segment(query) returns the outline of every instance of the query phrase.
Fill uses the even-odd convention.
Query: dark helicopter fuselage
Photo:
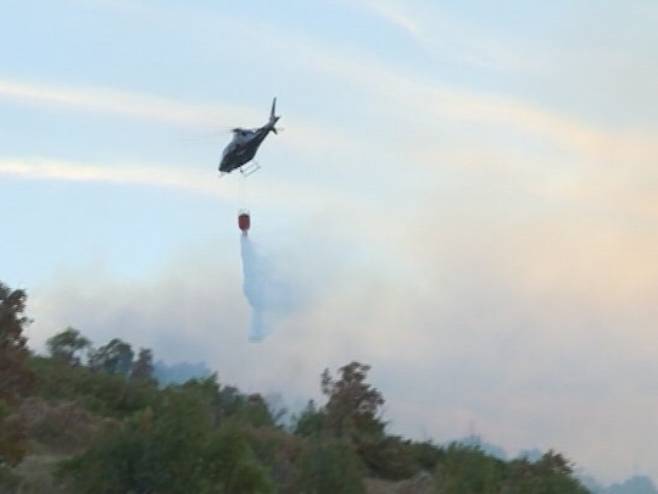
[[[273,125],[268,124],[260,128],[253,130],[234,129],[234,138],[225,149],[219,168],[220,172],[228,173],[246,164],[254,158],[260,146],[269,133],[274,129]]]

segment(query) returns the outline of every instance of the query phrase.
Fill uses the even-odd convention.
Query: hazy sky
[[[394,432],[444,441],[474,430],[513,453],[529,447],[556,448],[605,481],[642,471],[658,479],[658,199],[658,4],[654,0],[525,2],[361,0],[250,2],[123,0],[3,1],[0,19],[0,197],[3,201],[0,280],[28,290],[33,324],[29,333],[34,348],[66,325],[74,325],[99,344],[117,335],[170,361],[205,361],[218,370],[221,380],[250,390],[286,392],[290,401],[318,395],[320,372],[356,359],[373,365],[371,377],[387,398],[386,415]],[[252,209],[252,240],[290,299],[265,342],[247,342],[249,311],[243,295],[237,210],[243,206]],[[216,166],[231,127],[263,124],[276,94],[285,132],[268,138],[258,155],[262,170],[244,182],[238,175],[217,179]]]

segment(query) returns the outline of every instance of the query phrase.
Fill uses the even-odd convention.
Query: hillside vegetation
[[[533,463],[525,459],[505,461],[489,456],[476,447],[454,444],[446,446],[409,440],[388,433],[381,412],[385,397],[367,381],[369,366],[354,361],[339,369],[335,375],[326,369],[319,380],[325,402],[309,404],[290,424],[283,426],[260,394],[243,394],[239,389],[221,384],[216,375],[179,384],[159,385],[153,374],[153,353],[145,348],[135,354],[130,344],[116,338],[97,348],[76,330],[68,328],[48,340],[48,356],[32,355],[23,332],[27,324],[25,293],[0,284],[0,493],[165,494],[306,493],[310,494],[413,493],[467,494],[472,493],[531,494],[574,494],[587,492],[573,476],[569,462],[558,453],[549,452]]]

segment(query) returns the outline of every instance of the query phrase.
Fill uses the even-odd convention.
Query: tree
[[[339,369],[339,377],[334,380],[327,369],[322,374],[322,391],[328,398],[322,414],[318,415],[312,408],[306,410],[302,421],[298,423],[298,430],[302,432],[316,428],[324,423],[327,430],[333,435],[347,440],[372,475],[393,480],[398,480],[410,477],[418,471],[419,467],[410,441],[405,441],[398,437],[385,435],[385,422],[380,419],[380,411],[385,401],[380,391],[366,382],[370,366],[355,361]]]
[[[275,491],[264,467],[258,462],[243,433],[237,427],[227,424],[211,435],[202,455],[203,466],[201,476],[204,480],[205,492],[211,493],[269,493]]]
[[[60,361],[72,366],[79,366],[81,363],[80,353],[84,350],[90,348],[91,342],[86,338],[81,335],[79,331],[71,327],[67,327],[64,331],[55,335],[47,340],[47,348],[52,358]]]
[[[325,426],[325,413],[317,408],[313,400],[309,400],[306,406],[299,416],[295,418],[294,434],[302,436],[312,436],[321,434]]]
[[[275,421],[265,400],[260,394],[256,393],[247,396],[243,409],[238,417],[241,420],[256,427],[271,426],[275,426]]]
[[[534,463],[526,462],[526,469],[525,476],[516,475],[518,488],[515,492],[523,493],[528,491],[535,492],[540,492],[543,494],[586,494],[588,491],[578,480],[573,477],[573,469],[569,460],[560,454],[550,450],[543,455],[539,460]],[[518,467],[518,462],[512,465],[512,471],[514,466]]]
[[[12,290],[0,282],[0,469],[7,465],[14,466],[21,461],[26,452],[26,440],[21,421],[11,412],[21,398],[32,389],[34,380],[32,372],[27,368],[27,360],[29,352],[26,346],[27,339],[23,335],[23,328],[31,321],[24,315],[26,298],[25,292],[21,290]]]
[[[274,420],[266,402],[260,394],[245,395],[233,386],[221,386],[217,381],[217,375],[214,374],[204,379],[191,379],[179,387],[189,393],[195,394],[206,402],[212,411],[214,424],[218,425],[225,419],[230,419],[234,422],[251,425],[256,427],[271,426],[275,424]]]
[[[83,494],[119,492],[174,494],[198,493],[203,494],[220,494],[237,493],[252,494],[273,492],[272,486],[266,470],[259,463],[242,432],[233,426],[224,426],[219,429],[214,429],[210,404],[195,388],[171,387],[160,391],[160,399],[147,408],[124,421],[117,427],[108,428],[98,437],[87,451],[60,464],[59,474],[62,479],[72,483],[72,491]]]
[[[8,406],[0,401],[0,468],[6,465],[15,466],[22,460],[27,451],[27,443],[23,425],[16,415],[12,415]]]
[[[112,374],[129,375],[132,368],[134,353],[130,345],[117,338],[113,338],[107,345],[101,347],[92,353],[89,361],[89,365],[92,370],[99,371],[103,371]]]
[[[436,469],[436,479],[441,488],[440,492],[448,494],[477,493],[492,494],[502,492],[512,492],[516,494],[519,491],[511,490],[503,490],[502,486],[505,476],[505,462],[488,455],[476,446],[468,446],[453,442],[447,449]]]
[[[400,480],[412,477],[420,470],[420,466],[416,459],[411,441],[402,439],[401,437],[382,434],[381,436],[372,436],[358,437],[356,443],[357,451],[366,467],[374,476],[391,480]]]
[[[198,476],[198,459],[202,444],[210,429],[204,410],[196,398],[173,390],[166,390],[161,401],[125,420],[117,427],[107,428],[96,438],[90,448],[82,454],[62,463],[58,474],[73,483],[73,492],[85,493],[112,492],[153,492],[177,494],[187,492],[198,492],[197,485],[191,482]]]
[[[315,437],[309,439],[309,444],[300,461],[301,472],[298,492],[303,492],[319,494],[361,494],[366,492],[363,482],[363,468],[351,445],[346,440]]]
[[[573,473],[573,470],[569,461],[559,453],[554,452],[553,450],[548,450],[538,461],[534,463],[535,467],[541,472],[548,475],[563,475],[567,476]]]
[[[12,290],[0,282],[0,401],[4,401],[10,404],[14,403],[31,389],[33,382],[33,377],[26,364],[29,353],[26,344],[27,340],[23,334],[24,327],[31,321],[24,315],[26,298],[26,293],[21,290]]]
[[[588,492],[572,475],[572,469],[567,459],[550,451],[533,464],[524,458],[507,462],[487,454],[478,446],[470,446],[457,443],[453,443],[439,455],[435,473],[435,480],[440,492],[448,494],[474,493],[539,494],[584,494]]]
[[[333,379],[326,368],[322,375],[321,386],[323,394],[328,397],[326,408],[328,426],[336,436],[353,435],[358,434],[381,435],[385,425],[378,417],[380,409],[384,403],[383,397],[377,389],[366,383],[367,374],[370,369],[370,365],[365,365],[358,362],[353,362],[339,369],[339,376],[337,380]]]
[[[153,381],[154,379],[153,372],[154,374],[153,355],[152,350],[142,348],[139,352],[138,357],[132,368],[131,375],[131,379],[134,379],[146,381]]]

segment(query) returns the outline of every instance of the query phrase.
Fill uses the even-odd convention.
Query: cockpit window
[[[237,147],[237,143],[235,141],[231,141],[226,147],[223,152],[223,157],[224,157],[231,153]]]

